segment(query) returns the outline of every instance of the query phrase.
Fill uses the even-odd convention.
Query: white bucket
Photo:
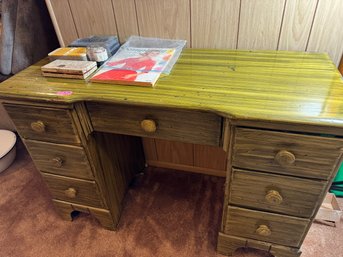
[[[11,165],[15,158],[16,154],[16,149],[15,145],[16,141],[16,137],[15,133],[12,132],[7,130],[0,130],[0,173],[6,169]]]

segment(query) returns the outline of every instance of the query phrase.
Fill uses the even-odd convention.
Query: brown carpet
[[[152,256],[169,256],[186,257],[197,256],[202,257],[223,256],[215,253],[215,249],[223,198],[224,179],[201,175],[156,169],[151,169],[144,175],[137,179],[127,194],[124,211],[117,231],[113,232],[104,229],[93,219],[86,215],[82,215],[72,222],[63,221],[54,210],[48,191],[24,148],[19,146],[18,155],[16,161],[11,167],[0,175],[0,256],[32,257],[47,256],[95,256],[99,257],[116,256],[139,257]],[[343,231],[342,227],[334,228],[314,223],[303,247],[303,257],[337,257],[342,256],[343,248],[342,241]],[[242,251],[234,255],[237,257],[266,256]]]

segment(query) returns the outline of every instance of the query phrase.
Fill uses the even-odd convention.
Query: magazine
[[[175,49],[167,48],[143,48],[127,47],[118,52],[108,60],[99,69],[91,79],[92,82],[96,82],[131,85],[154,86],[159,77],[175,52]]]

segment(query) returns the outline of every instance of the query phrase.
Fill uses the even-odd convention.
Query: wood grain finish
[[[284,50],[305,51],[306,49],[311,30],[314,17],[318,1],[319,0],[288,0],[286,3],[285,10],[278,48],[280,50]]]
[[[58,144],[28,140],[23,141],[27,147],[34,162],[38,169],[45,172],[71,177],[85,179],[94,179],[92,171],[89,164],[88,159],[82,147]]]
[[[198,167],[207,168],[213,169],[221,171],[226,171],[227,153],[220,147],[216,147],[200,145],[194,145],[194,166]]]
[[[196,164],[206,166],[206,162],[196,161],[206,155],[206,149],[200,149],[200,154],[196,154],[195,147],[188,142],[219,146],[224,142],[228,157],[222,231],[236,237],[248,238],[268,242],[270,247],[275,244],[296,247],[300,246],[319,203],[313,207],[306,205],[315,202],[316,195],[320,202],[339,164],[342,151],[342,139],[333,136],[342,133],[343,116],[340,111],[342,100],[342,80],[326,55],[289,52],[256,51],[186,50],[175,66],[171,75],[161,78],[155,88],[132,87],[117,85],[106,85],[75,80],[43,78],[40,74],[40,66],[44,61],[26,70],[2,84],[0,88],[1,97],[13,107],[13,113],[26,119],[32,109],[53,111],[48,114],[37,113],[35,117],[51,117],[60,127],[65,122],[75,130],[73,135],[79,139],[94,175],[94,181],[84,180],[43,173],[55,199],[84,206],[79,209],[86,211],[88,206],[104,210],[111,215],[111,227],[115,227],[119,220],[127,187],[133,176],[144,167],[141,139],[132,135],[151,137],[162,129],[162,133],[158,137],[167,140],[179,140],[181,152],[194,153],[189,159],[167,152],[165,156],[185,164],[178,164],[181,169]],[[291,199],[290,210],[301,204],[293,199],[305,189],[313,189],[313,195],[306,194],[305,216],[311,215],[311,220],[252,209],[263,208],[263,204],[253,205],[261,201],[269,202],[266,211],[285,212],[280,206]],[[288,129],[289,123],[295,131],[302,131],[303,124],[312,135],[272,131]],[[38,119],[33,127],[42,134],[49,130],[49,125]],[[264,130],[235,127],[238,122],[250,122],[251,126],[264,124]],[[154,128],[145,133],[141,127],[141,120],[150,120]],[[245,182],[252,188],[254,199],[249,198],[244,190]],[[233,171],[231,166],[263,171],[267,173],[247,171]],[[63,165],[62,158],[56,157],[53,164],[59,167]],[[53,139],[40,137],[40,141],[56,140],[61,144],[60,139],[52,134]],[[70,96],[61,96],[58,91],[72,91]],[[250,210],[243,208],[245,196]],[[234,203],[229,203],[230,195],[237,198]],[[67,213],[71,210],[64,205],[62,212]],[[321,135],[332,131],[332,138]],[[313,182],[299,177],[317,178]],[[54,110],[65,113],[62,119]],[[234,183],[243,184],[237,190]],[[280,172],[289,176],[274,175]],[[157,164],[160,156],[156,150]],[[26,102],[27,106],[15,106]],[[329,183],[317,181],[327,179]],[[200,173],[205,170],[199,166]],[[232,171],[234,179],[230,181]]]
[[[320,0],[318,4],[317,12],[315,17],[311,34],[309,39],[309,43],[307,49],[309,51],[324,51],[328,52],[330,56],[333,60],[336,65],[338,65],[343,52],[342,45],[343,39],[343,35],[342,30],[340,25],[343,24],[343,1],[339,0],[335,0],[325,1]]]
[[[298,257],[301,255],[301,251],[299,249],[270,243],[239,237],[223,234],[225,233],[219,233],[217,248],[217,251],[222,254],[231,256],[235,251],[235,250],[239,248],[246,247],[258,249],[271,253],[275,257]]]
[[[115,230],[117,226],[116,220],[115,222],[110,212],[111,211],[106,210],[78,204],[53,199],[53,203],[55,207],[60,215],[64,220],[72,221],[72,213],[76,211],[90,214],[92,216],[98,220],[102,226],[110,230]]]
[[[78,5],[75,12],[70,10],[70,6],[67,0],[46,0],[61,45],[66,45],[76,38],[77,32],[75,27],[92,34],[99,34],[98,26],[104,31],[103,25],[108,25],[105,31],[115,29],[112,23],[104,21],[104,17],[113,11],[120,40],[122,43],[131,35],[139,35],[166,38],[180,38],[188,40],[188,46],[194,47],[219,48],[237,48],[237,37],[240,38],[238,48],[266,49],[303,50],[329,52],[337,66],[343,52],[343,47],[340,43],[343,36],[343,31],[336,25],[342,23],[340,19],[342,12],[340,6],[340,0],[332,0],[329,4],[324,0],[320,1],[317,7],[318,0],[227,0],[179,0],[175,1],[161,0],[111,0],[101,1],[100,6],[97,10],[98,1],[92,0],[82,1],[83,5]],[[89,11],[93,19],[92,12],[99,14],[99,25],[92,24],[94,20],[84,18]],[[112,14],[107,21],[113,21]],[[102,10],[102,6],[106,6],[106,10]],[[309,38],[311,42],[308,48]],[[313,23],[314,19],[319,20]]]
[[[140,0],[136,2],[137,17],[139,26],[139,31],[141,36],[155,37],[164,38],[171,38],[182,39],[187,40],[188,44],[190,40],[190,21],[189,17],[190,11],[190,5],[189,0],[176,0],[172,1],[166,0]]]
[[[112,217],[113,224],[117,227],[123,206],[123,200],[127,188],[135,174],[142,171],[144,167],[144,155],[142,151],[142,147],[140,138],[114,134],[94,132],[88,141],[86,149],[92,166],[95,171],[95,177],[101,193],[104,200],[107,204]]]
[[[73,19],[72,12],[69,5],[68,0],[46,0],[46,3],[55,28],[56,33],[58,37],[59,42],[61,46],[67,46],[73,41],[79,38]]]
[[[46,108],[42,107],[24,106],[18,105],[12,105],[4,104],[5,108],[13,121],[21,137],[25,139],[42,140],[49,142],[54,142],[76,144],[80,144],[80,140],[78,136],[74,125],[72,122],[71,115],[69,110],[59,109]],[[38,122],[44,125],[44,129],[40,131],[41,130],[34,130],[31,126],[32,123],[36,123]]]
[[[191,165],[186,165],[170,162],[164,162],[160,161],[148,160],[147,163],[150,166],[163,168],[177,170],[185,172],[190,172],[208,175],[221,177],[225,177],[226,173],[225,171],[216,169],[199,167]]]
[[[234,169],[232,173],[231,182],[231,191],[229,199],[229,203],[235,205],[273,212],[276,212],[289,215],[308,218],[312,217],[316,208],[320,201],[320,197],[325,189],[326,183],[325,181],[318,181],[306,179],[262,173],[254,171],[247,171]],[[279,195],[269,195],[271,191],[276,191]],[[269,203],[267,196],[271,198]]]
[[[237,45],[238,25],[240,9],[240,0],[233,0],[229,1],[225,0],[191,0],[191,18],[192,48],[222,48],[235,49]]]
[[[94,35],[117,35],[116,23],[115,19],[111,0],[93,1],[95,0],[68,0],[72,11],[73,17],[78,34],[80,38],[84,37],[88,37]]]
[[[328,56],[324,54],[289,52],[263,51],[233,51],[185,49],[170,75],[159,79],[155,88],[94,83],[86,83],[81,80],[46,78],[41,75],[40,67],[48,61],[46,60],[34,65],[2,83],[0,89],[1,98],[5,100],[23,99],[36,101],[43,100],[51,103],[70,103],[82,100],[123,104],[134,104],[145,106],[198,110],[213,112],[225,117],[230,117],[233,121],[240,120],[248,120],[253,123],[264,122],[275,128],[283,128],[284,124],[305,125],[309,133],[314,130],[318,133],[342,134],[343,120],[343,115],[340,111],[343,95],[341,75],[333,66]],[[73,91],[70,96],[59,96],[59,91]],[[329,94],[332,90],[336,94]]]
[[[241,0],[241,8],[239,28],[238,45],[237,47],[241,49],[277,49],[279,35],[281,26],[285,0]]]
[[[147,138],[143,138],[143,143],[146,162],[148,165],[180,170],[179,169],[188,171],[213,175],[218,176],[225,177],[226,171],[227,154],[221,147],[217,147],[172,141],[168,140]]]
[[[119,105],[113,105],[94,103],[88,103],[87,105],[94,128],[99,131],[133,135],[146,137],[161,138],[185,142],[213,145],[219,145],[221,136],[221,118],[214,114],[202,112],[195,112],[179,110],[151,108],[147,107],[139,107]],[[146,132],[141,128],[141,122],[147,118],[155,122],[157,127],[156,131],[152,133]]]
[[[327,180],[332,173],[340,156],[340,152],[343,146],[343,140],[336,138],[322,137],[278,132],[272,131],[238,128],[236,133],[233,157],[233,166],[249,169],[285,174],[302,177],[317,178]],[[295,161],[289,164],[278,161],[277,157],[280,151],[286,151],[295,156]]]
[[[100,197],[98,188],[96,183],[93,181],[84,180],[55,175],[41,172],[43,177],[48,186],[53,198],[60,200],[74,203],[84,205],[101,208],[106,208],[106,204],[102,202]],[[75,197],[72,197],[66,192],[70,189],[75,190]]]
[[[125,42],[131,35],[139,35],[138,24],[137,20],[135,4],[135,0],[112,0],[116,21],[118,32],[119,39],[121,43]]]
[[[193,144],[180,142],[176,142],[167,140],[157,140],[156,138],[155,142],[157,155],[158,157],[158,161],[184,165],[194,166],[194,153]]]
[[[100,133],[96,132],[94,136],[96,140],[96,144],[98,155],[105,177],[104,177],[107,187],[112,189],[108,192],[116,192],[115,196],[117,200],[117,205],[121,207],[126,191],[134,176],[138,173],[142,172],[144,167],[144,157],[141,139],[137,137],[105,133]]]
[[[300,242],[303,236],[305,229],[309,224],[309,220],[294,217],[251,210],[229,206],[227,213],[228,217],[226,221],[225,233],[230,235],[248,238],[284,245],[296,247],[300,247]],[[262,225],[267,226],[272,233],[268,236],[261,235],[257,233],[257,229]]]
[[[155,141],[155,139],[151,138],[142,138],[142,143],[143,145],[146,162],[147,163],[150,161],[156,161],[158,160],[156,148]]]

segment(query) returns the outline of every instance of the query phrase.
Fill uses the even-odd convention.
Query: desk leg
[[[142,142],[141,138],[132,136],[121,135],[106,133],[95,132],[89,142],[88,148],[90,151],[90,158],[94,168],[94,173],[104,202],[107,207],[116,226],[119,221],[122,209],[123,200],[126,194],[129,185],[135,175],[143,170],[145,162]],[[100,222],[102,218],[99,218]],[[104,222],[106,224],[106,218]]]
[[[95,208],[67,202],[58,200],[53,200],[53,203],[59,214],[62,218],[63,219],[68,221],[72,221],[74,217],[79,213],[75,214],[75,211],[80,212],[87,213],[89,214],[99,221],[100,224],[104,227],[110,230],[115,230],[117,226],[118,221],[117,219],[113,219],[113,217],[110,212],[110,211],[103,209]]]

